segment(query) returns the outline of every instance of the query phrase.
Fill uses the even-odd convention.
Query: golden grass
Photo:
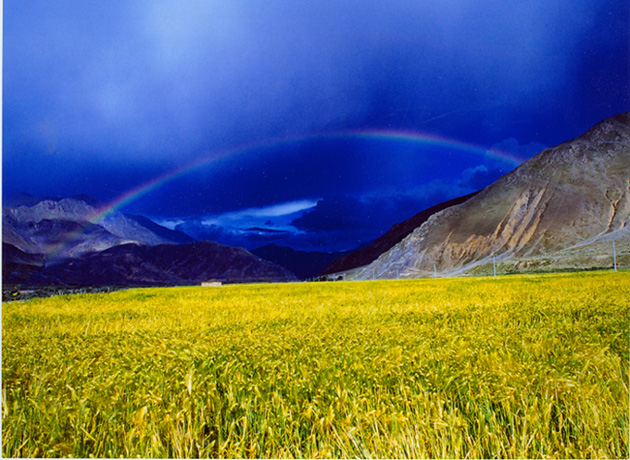
[[[4,457],[362,457],[555,458],[600,457],[628,458],[629,301],[630,287],[628,273],[593,273],[492,278],[388,281],[138,289],[113,293],[57,297],[2,305],[2,452]]]

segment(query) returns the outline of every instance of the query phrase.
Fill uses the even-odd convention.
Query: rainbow
[[[477,145],[428,134],[423,134],[415,132],[387,130],[373,130],[371,131],[355,131],[343,134],[335,134],[322,137],[337,137],[341,138],[348,137],[363,139],[382,140],[401,142],[407,142],[424,145],[447,148],[455,150],[489,156],[496,159],[502,160],[514,166],[521,164],[525,159],[519,157],[496,149],[486,149]]]
[[[90,223],[97,223],[105,218],[110,213],[123,207],[165,184],[213,162],[221,158],[237,154],[244,154],[263,148],[268,149],[305,141],[355,139],[382,140],[404,142],[448,148],[483,155],[487,155],[517,166],[525,160],[511,154],[497,150],[490,150],[479,146],[441,137],[411,132],[391,131],[380,130],[378,131],[356,131],[316,135],[312,136],[274,140],[222,152],[203,157],[189,164],[163,174],[128,191],[122,195],[98,209],[90,219]]]
[[[88,221],[93,224],[97,224],[107,218],[107,216],[156,189],[172,181],[220,159],[233,155],[250,153],[262,149],[270,149],[281,147],[300,142],[323,140],[344,140],[361,139],[412,143],[420,145],[441,147],[490,157],[504,161],[513,166],[519,165],[524,159],[495,149],[489,150],[480,146],[442,137],[422,133],[414,132],[387,130],[367,130],[362,131],[336,132],[309,136],[268,140],[268,141],[219,152],[204,156],[191,163],[167,172],[129,190],[113,200],[98,208],[88,217]],[[57,246],[59,250],[77,235],[71,235]]]

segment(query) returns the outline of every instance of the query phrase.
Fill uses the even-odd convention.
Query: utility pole
[[[433,266],[434,270],[434,278],[437,278],[437,272],[436,265],[434,262]]]
[[[615,245],[615,241],[613,238],[612,242],[613,254],[614,272],[617,272],[617,268],[616,253]]]
[[[496,268],[495,255],[492,256],[493,264],[493,276],[496,277]]]

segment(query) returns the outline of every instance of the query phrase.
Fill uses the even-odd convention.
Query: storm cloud
[[[485,186],[481,171],[507,173],[508,165],[472,155],[470,162],[439,150],[396,142],[318,141],[312,138],[333,133],[382,130],[421,133],[483,147],[508,151],[515,146],[521,159],[529,158],[540,147],[555,145],[577,136],[602,119],[629,109],[628,28],[630,7],[625,0],[536,0],[525,2],[450,0],[440,2],[322,1],[314,2],[272,1],[150,0],[96,2],[8,0],[4,2],[3,192],[65,196],[84,193],[106,202],[202,158],[220,157],[130,203],[127,210],[160,218],[194,218],[306,199],[315,201],[332,196],[352,197],[366,204],[368,195],[408,193],[415,203],[424,199],[411,192],[437,180],[449,184],[453,193],[460,191],[462,172],[476,168],[477,174],[468,185]]]

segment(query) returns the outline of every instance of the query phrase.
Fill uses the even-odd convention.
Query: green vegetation
[[[629,310],[630,285],[627,273],[593,273],[515,276],[496,278],[416,280],[138,289],[111,293],[63,296],[4,304],[2,315],[2,452],[5,457],[61,456],[134,457],[562,457],[628,457]]]

